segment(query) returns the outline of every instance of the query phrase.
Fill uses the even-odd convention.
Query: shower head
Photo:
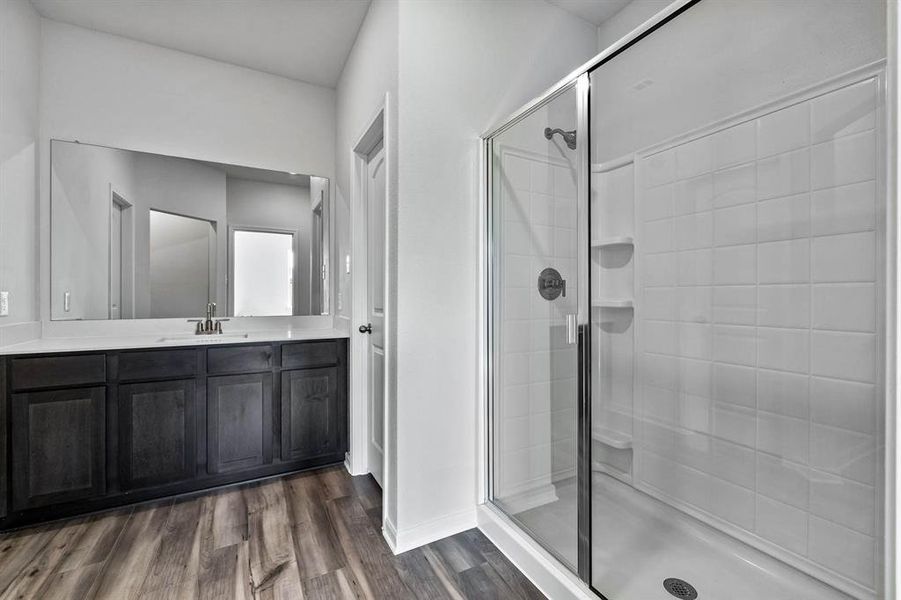
[[[546,139],[551,140],[555,134],[560,134],[563,138],[568,148],[572,150],[575,150],[577,146],[576,139],[576,130],[566,131],[558,128],[552,129],[548,127],[544,131],[544,135]]]

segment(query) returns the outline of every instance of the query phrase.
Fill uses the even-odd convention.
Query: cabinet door
[[[105,491],[105,387],[72,389],[13,394],[12,399],[12,423],[13,501],[14,509],[19,510],[72,501],[102,495]]]
[[[195,457],[194,393],[195,385],[193,380],[179,380],[123,385],[119,387],[119,410],[120,478],[124,489],[134,489],[184,480],[192,477],[194,473]]]
[[[255,374],[211,377],[207,379],[208,413],[208,432],[207,436],[208,468],[212,474],[250,468],[270,463],[272,458],[272,373]]]
[[[310,459],[336,454],[339,460],[344,449],[342,421],[344,417],[343,404],[338,392],[338,369],[334,367],[288,371],[282,372],[281,398],[282,420],[282,460]]]

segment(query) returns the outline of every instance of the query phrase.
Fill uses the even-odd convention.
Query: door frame
[[[111,318],[111,303],[112,289],[109,276],[112,265],[112,242],[111,233],[113,213],[118,205],[121,211],[120,230],[120,286],[119,319],[135,319],[135,258],[134,241],[135,237],[134,226],[134,206],[114,184],[109,183],[109,210],[107,231],[110,236],[108,247],[108,287],[107,306],[108,314]]]
[[[390,544],[393,544],[395,527],[388,517],[388,508],[395,504],[394,441],[393,429],[395,411],[390,392],[394,365],[394,330],[391,257],[393,244],[391,200],[395,192],[392,177],[392,147],[389,117],[390,98],[386,92],[382,103],[377,108],[350,149],[351,179],[351,255],[345,258],[345,277],[352,272],[351,265],[359,265],[360,276],[351,278],[352,300],[350,330],[350,440],[346,466],[351,475],[362,475],[370,472],[369,439],[369,377],[368,338],[357,332],[357,326],[367,321],[369,292],[366,268],[368,249],[368,222],[366,208],[368,157],[379,143],[383,143],[386,174],[384,285],[385,294],[384,305],[384,351],[385,355],[382,486],[383,492],[383,531]]]

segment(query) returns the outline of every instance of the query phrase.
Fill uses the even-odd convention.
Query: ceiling
[[[370,0],[200,0],[32,0],[33,5],[44,17],[208,58],[323,86],[335,87],[368,9]]]
[[[597,26],[611,17],[628,4],[632,0],[547,0],[552,4],[576,16]]]

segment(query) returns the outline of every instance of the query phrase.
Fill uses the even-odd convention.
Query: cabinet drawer
[[[273,367],[273,346],[266,344],[224,348],[208,348],[207,363],[207,371],[212,374],[266,370]]]
[[[33,358],[16,358],[11,361],[11,385],[14,390],[47,388],[65,386],[105,383],[106,377],[106,360],[104,354],[91,354],[89,355],[69,355]]]
[[[196,373],[197,355],[195,350],[164,350],[158,351],[125,352],[119,355],[119,363],[118,372],[120,381],[161,378],[179,378],[192,376]]]
[[[300,368],[329,366],[337,364],[338,358],[338,345],[336,341],[324,341],[320,342],[305,342],[282,345],[282,368]]]

